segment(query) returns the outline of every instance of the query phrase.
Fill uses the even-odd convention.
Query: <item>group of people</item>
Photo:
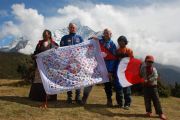
[[[112,88],[115,88],[116,95],[116,99],[118,107],[123,108],[128,110],[131,104],[131,88],[129,87],[125,87],[123,88],[119,82],[116,71],[119,63],[124,57],[127,57],[134,58],[133,51],[125,46],[129,43],[126,37],[124,36],[120,36],[117,40],[119,47],[118,49],[111,38],[112,34],[111,30],[107,29],[104,29],[102,38],[99,38],[95,36],[92,36],[92,39],[99,41],[100,46],[102,55],[104,59],[106,67],[108,71],[109,82],[104,83],[104,87],[107,99],[107,104],[108,108],[113,106],[112,101]],[[145,61],[141,66],[140,72],[140,76],[144,78],[144,98],[146,111],[149,118],[152,114],[151,104],[151,100],[152,100],[156,111],[156,115],[157,113],[161,119],[166,120],[166,118],[162,111],[159,99],[159,97],[157,89],[157,80],[158,76],[156,68],[153,66],[154,60],[153,56],[146,56]],[[82,37],[81,36],[76,34],[77,30],[77,26],[73,23],[69,23],[68,30],[69,28],[69,34],[62,37],[62,38],[59,45],[53,41],[51,33],[49,30],[44,30],[43,35],[43,40],[40,40],[37,45],[33,55],[32,56],[33,59],[37,59],[35,55],[41,52],[45,51],[49,49],[54,48],[73,45],[80,43],[84,41]],[[57,95],[47,95],[43,87],[42,80],[41,80],[39,72],[37,68],[37,65],[34,66],[36,67],[35,74],[35,78],[32,84],[29,95],[29,98],[33,100],[42,101],[46,101],[57,100]],[[92,86],[88,86],[90,87],[85,87],[83,91],[83,95],[82,100],[80,95],[81,91],[80,89],[75,90],[75,100],[77,104],[82,104],[80,105],[86,104],[89,95],[92,89]],[[72,103],[72,91],[68,91],[67,94],[67,103],[70,104]]]

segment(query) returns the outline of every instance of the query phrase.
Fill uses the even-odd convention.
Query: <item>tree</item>
[[[17,71],[21,76],[22,79],[26,81],[31,82],[34,80],[35,73],[34,60],[33,62],[30,58],[30,60],[26,59],[24,63],[23,61],[22,63],[18,65]]]
[[[159,96],[164,97],[169,97],[171,94],[171,90],[169,86],[165,85],[162,81],[158,80],[158,88]]]
[[[176,81],[174,88],[172,88],[171,93],[172,91],[172,96],[180,98],[180,83],[179,85]]]

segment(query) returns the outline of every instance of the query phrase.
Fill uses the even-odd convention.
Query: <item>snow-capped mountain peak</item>
[[[9,46],[5,48],[7,49],[0,49],[0,51],[6,51],[4,50],[11,52],[18,52],[26,54],[30,54],[33,53],[33,52],[35,48],[37,43],[35,43],[31,40],[29,40],[24,36],[20,36],[22,37],[18,37],[10,44],[9,45]],[[75,23],[77,26],[77,34],[83,37],[84,40],[86,40],[92,36],[95,35],[99,36],[103,33],[101,32],[96,32],[92,30],[92,29],[87,26],[82,26],[79,21],[75,20],[71,22]],[[52,31],[52,35],[55,41],[59,44],[62,37],[65,35],[69,34],[68,28],[64,28],[60,29],[57,29]]]

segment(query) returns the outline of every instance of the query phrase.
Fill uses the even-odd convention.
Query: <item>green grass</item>
[[[18,80],[0,80],[0,120],[56,120],[160,120],[155,114],[151,119],[144,116],[145,111],[144,106],[144,101],[142,96],[132,96],[132,105],[130,110],[125,110],[116,107],[110,108],[105,107],[106,99],[104,91],[103,86],[95,86],[92,91],[89,97],[88,102],[85,106],[81,106],[76,104],[69,105],[65,103],[66,97],[66,93],[58,94],[58,102],[48,102],[48,108],[46,109],[39,108],[38,106],[42,104],[41,102],[35,102],[28,99],[28,95],[30,86]],[[167,115],[169,120],[180,120],[180,98],[168,97],[170,98],[160,98],[164,113]],[[115,99],[113,95],[114,106],[116,104]]]

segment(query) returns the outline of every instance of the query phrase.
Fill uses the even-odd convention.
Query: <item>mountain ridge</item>
[[[16,39],[12,41],[9,45],[10,46],[5,46],[0,48],[0,51],[5,52],[19,52],[25,54],[31,54],[34,50],[36,46],[34,45],[34,41],[29,40],[24,36],[19,36],[21,37],[16,37]],[[81,25],[79,21],[74,21],[74,22],[77,26],[77,34],[81,36],[82,36],[83,39],[86,40],[90,37],[94,35],[101,36],[102,32],[101,31],[97,32],[96,32],[87,26],[85,26]],[[52,36],[55,41],[55,42],[59,44],[62,37],[65,35],[69,34],[68,29],[69,28],[64,28],[60,29],[57,29],[52,31]]]

